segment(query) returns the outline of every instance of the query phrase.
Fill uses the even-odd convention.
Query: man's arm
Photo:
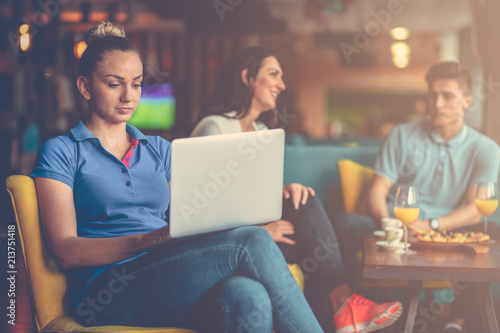
[[[372,181],[369,191],[368,196],[368,205],[370,214],[374,220],[378,222],[382,218],[389,217],[389,214],[386,199],[387,201],[387,195],[393,184],[390,180],[386,178],[379,175],[375,174]]]
[[[476,190],[476,186],[470,186],[467,190],[464,205],[461,207],[442,217],[437,218],[439,222],[439,230],[452,230],[470,225],[478,224],[481,220],[481,216],[474,203]],[[410,225],[411,228],[423,230],[431,230],[429,220],[423,220],[425,221],[418,220]]]

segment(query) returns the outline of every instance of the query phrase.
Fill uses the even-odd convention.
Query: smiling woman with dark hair
[[[338,333],[356,332],[371,332],[388,326],[395,322],[402,312],[402,305],[398,302],[376,304],[353,292],[346,281],[336,235],[323,207],[313,189],[299,184],[288,184],[283,187],[283,215],[281,220],[262,225],[278,245],[288,263],[300,263],[308,275],[305,287],[306,296],[325,332],[333,330],[332,315]],[[276,116],[276,102],[279,94],[287,88],[282,79],[283,73],[280,63],[270,50],[260,47],[249,47],[236,52],[223,66],[214,90],[203,111],[202,117],[193,131],[192,136],[216,135],[261,130],[267,130],[269,126],[275,125]],[[321,251],[321,260],[314,260],[317,266],[314,270],[307,266],[312,258],[317,258]],[[266,115],[271,121],[267,124],[261,121]]]

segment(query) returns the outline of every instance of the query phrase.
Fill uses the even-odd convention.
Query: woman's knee
[[[242,276],[233,276],[221,282],[217,288],[218,299],[226,315],[226,322],[230,324],[238,332],[265,332],[272,328],[273,323],[272,312],[272,307],[269,295],[265,287],[258,281]]]
[[[273,240],[268,231],[263,228],[259,226],[247,226],[233,229],[228,232],[228,237],[233,241],[239,245],[252,246],[256,245],[257,246],[275,245]]]
[[[306,203],[304,204],[301,203],[298,210],[295,209],[292,199],[292,197],[283,200],[283,209],[284,219],[293,219],[293,216],[304,214],[306,212],[320,210],[324,210],[320,199],[316,196],[312,196],[310,195]]]

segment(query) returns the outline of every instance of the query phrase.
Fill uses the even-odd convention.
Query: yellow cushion
[[[302,270],[298,264],[288,264],[288,268],[289,268],[291,272],[298,284],[302,291],[304,291],[304,275]]]
[[[338,167],[344,205],[344,211],[349,213],[368,214],[367,199],[367,194],[373,175],[373,169],[359,164],[349,160],[340,160],[338,163]]]
[[[67,316],[63,316],[54,320],[47,325],[41,332],[62,332],[60,333],[69,332],[123,332],[130,333],[150,332],[186,333],[195,333],[195,331],[185,329],[173,328],[136,327],[122,326],[99,326],[85,327],[81,325],[74,321],[71,317]]]
[[[21,248],[23,254],[28,283],[30,286],[30,294],[33,306],[32,309],[35,315],[37,327],[39,330],[45,326],[51,321],[64,315],[63,300],[67,285],[66,277],[59,269],[50,256],[46,247],[41,225],[39,222],[38,205],[35,186],[31,177],[17,175],[8,177],[6,183],[7,189],[11,196],[18,225],[17,232],[19,236]]]

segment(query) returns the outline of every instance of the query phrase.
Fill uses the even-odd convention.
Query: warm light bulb
[[[28,33],[29,29],[29,26],[26,24],[24,24],[19,27],[19,32],[21,35],[24,34]]]
[[[396,42],[391,45],[391,51],[393,56],[405,56],[409,55],[410,51],[410,48],[408,44],[404,42]]]
[[[393,56],[392,60],[394,65],[398,68],[405,68],[408,66],[409,62],[409,56],[405,55],[401,56]]]
[[[22,51],[26,51],[29,49],[30,45],[30,35],[26,33],[22,34],[21,34],[19,41],[19,44]]]
[[[409,31],[407,28],[401,27],[397,27],[392,29],[391,28],[390,34],[393,39],[398,40],[404,40],[408,38],[409,36]]]
[[[77,59],[80,59],[87,47],[87,44],[83,41],[79,41],[81,42],[76,43],[74,47],[74,54]]]

